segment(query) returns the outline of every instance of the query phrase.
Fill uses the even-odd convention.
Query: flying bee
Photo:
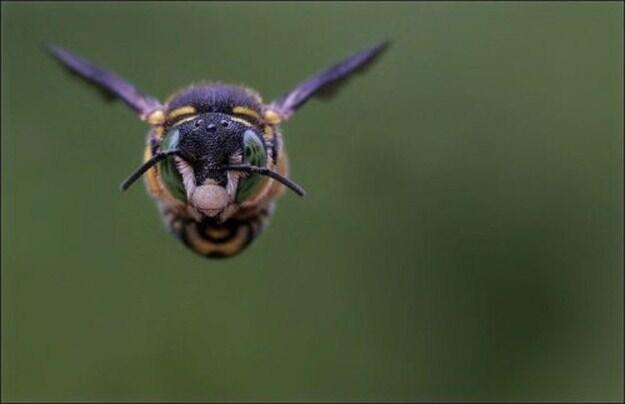
[[[142,164],[121,185],[121,190],[126,190],[143,175],[149,193],[155,200],[164,221],[169,230],[189,248],[204,257],[229,257],[241,252],[257,237],[268,224],[274,210],[276,198],[287,188],[301,196],[305,195],[303,188],[287,177],[288,167],[287,157],[279,124],[291,118],[295,111],[312,97],[328,98],[354,73],[362,71],[388,47],[385,42],[360,52],[302,82],[291,91],[268,104],[264,104],[257,92],[245,87],[216,83],[193,85],[173,95],[163,104],[153,97],[139,91],[131,84],[114,73],[100,68],[60,47],[49,46],[51,53],[71,72],[99,88],[112,98],[118,98],[134,110],[140,119],[151,126],[147,138]]]

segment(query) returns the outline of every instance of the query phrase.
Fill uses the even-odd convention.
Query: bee
[[[249,88],[215,82],[192,85],[174,94],[164,104],[151,96],[139,91],[125,79],[55,45],[49,45],[49,50],[69,71],[97,87],[110,97],[120,99],[151,127],[147,135],[142,164],[120,185],[125,191],[143,175],[148,192],[155,201],[166,226],[180,241],[197,254],[210,258],[231,257],[243,251],[267,226],[273,214],[276,200],[287,188],[300,196],[304,196],[304,189],[288,177],[288,160],[279,124],[290,119],[301,106],[313,97],[328,98],[354,73],[364,71],[388,46],[388,42],[383,42],[353,55],[341,62],[308,78],[283,96],[265,105],[257,92]]]

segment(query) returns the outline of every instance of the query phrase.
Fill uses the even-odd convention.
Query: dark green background
[[[2,3],[2,399],[25,400],[623,400],[623,5],[619,3],[455,3],[231,4],[175,3]],[[385,37],[395,45],[366,76],[357,77],[330,103],[312,101],[283,127],[292,165],[292,177],[308,189],[305,200],[288,193],[281,199],[271,226],[247,252],[232,260],[210,261],[191,254],[164,231],[154,205],[140,186],[122,195],[117,185],[141,160],[146,127],[121,103],[106,104],[95,91],[68,76],[41,48],[51,40],[119,73],[159,98],[195,80],[217,80],[251,85],[270,101],[310,74]]]

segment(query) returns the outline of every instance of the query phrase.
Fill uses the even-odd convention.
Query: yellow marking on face
[[[230,119],[236,122],[238,122],[250,127],[254,126],[249,122],[244,119],[235,117],[231,117]]]
[[[266,122],[273,125],[278,124],[281,122],[281,118],[277,112],[273,110],[266,110],[264,114],[264,118]]]
[[[272,127],[268,125],[265,125],[263,129],[263,137],[266,142],[272,142],[274,139],[274,131]],[[268,159],[267,164],[270,169],[272,165],[273,156],[273,152],[272,148],[268,148],[268,150],[267,151],[271,158]]]
[[[154,128],[155,133],[159,138],[163,136],[165,131],[165,128],[162,126],[158,126]]]
[[[176,122],[175,123],[172,127],[175,127],[180,125],[186,122],[193,120],[198,116],[196,115],[192,115],[194,116],[187,117],[180,120]]]
[[[162,125],[165,121],[165,115],[163,110],[157,110],[152,112],[148,115],[146,120],[149,124],[153,126]]]
[[[278,154],[277,159],[277,163],[275,169],[279,174],[286,176],[288,173],[288,159],[283,147],[281,147]],[[282,184],[277,181],[272,180],[272,185],[266,196],[267,199],[271,199],[275,198],[279,196],[286,191],[286,187]]]
[[[257,120],[257,121],[261,121],[262,120],[259,114],[255,111],[249,108],[242,106],[237,106],[233,108],[232,112],[236,114],[246,115],[251,117]]]
[[[194,114],[196,113],[196,109],[192,106],[184,106],[176,109],[170,112],[167,117],[168,120],[175,120],[177,117],[190,114]]]
[[[148,189],[150,193],[153,197],[158,197],[162,194],[162,189],[159,182],[157,178],[156,169],[157,168],[153,167],[146,172],[145,177],[145,181],[147,185]],[[151,148],[149,144],[145,148],[143,159],[144,162],[148,161],[152,156]]]

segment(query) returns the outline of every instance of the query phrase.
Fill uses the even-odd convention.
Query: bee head
[[[267,167],[267,148],[262,135],[253,127],[244,124],[225,113],[217,112],[207,112],[187,119],[183,119],[166,128],[165,135],[152,157],[134,172],[122,185],[122,190],[126,189],[154,165],[158,164],[161,178],[168,191],[176,198],[190,205],[205,215],[212,217],[219,215],[230,205],[242,203],[254,193],[261,184],[264,176],[273,178],[303,196],[303,190],[289,179]]]

